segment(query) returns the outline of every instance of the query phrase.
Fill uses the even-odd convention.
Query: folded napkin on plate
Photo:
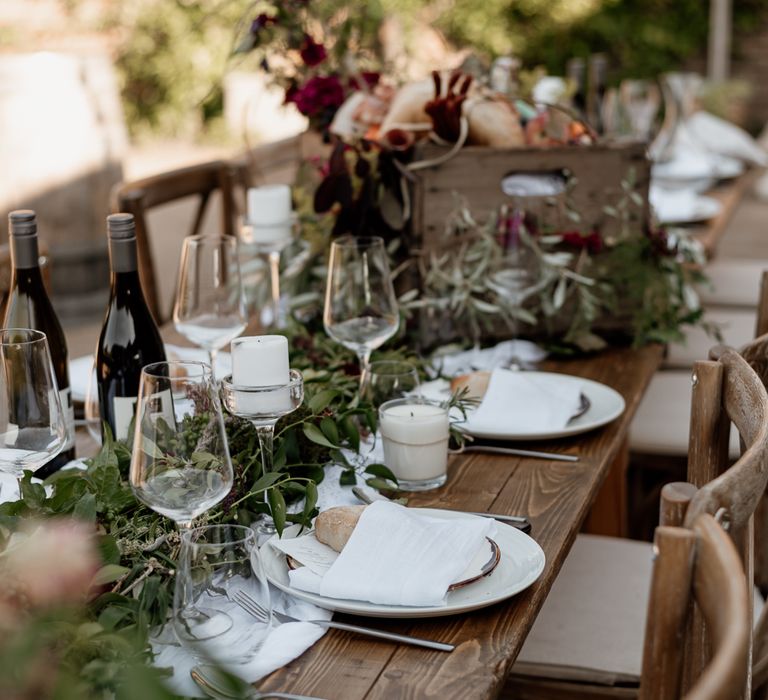
[[[498,369],[492,371],[488,388],[479,407],[469,414],[467,422],[463,426],[468,432],[491,433],[533,433],[550,430],[561,430],[578,411],[581,403],[581,384],[570,377],[565,381],[556,375]]]
[[[362,600],[384,605],[419,606],[445,606],[448,587],[459,579],[483,545],[485,538],[495,533],[495,522],[489,519],[467,517],[447,520],[416,513],[400,505],[383,501],[376,501],[365,509],[344,549],[322,578],[305,567],[289,571],[291,586],[330,598]]]

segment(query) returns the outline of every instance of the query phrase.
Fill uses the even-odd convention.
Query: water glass
[[[256,533],[250,528],[238,525],[210,525],[192,529],[183,533],[176,575],[172,617],[173,626],[180,643],[190,651],[198,660],[218,665],[236,675],[254,659],[269,632],[272,618],[269,590],[258,551]],[[246,595],[263,615],[256,617],[243,610],[235,601],[236,596]]]
[[[220,402],[210,366],[200,362],[161,362],[144,366],[140,379],[130,473],[130,483],[136,497],[151,509],[173,520],[182,528],[191,528],[193,519],[224,499],[233,486],[233,472]]]
[[[387,252],[382,238],[376,237],[363,237],[343,236],[332,243],[330,253],[323,319],[326,332],[332,339],[355,352],[358,356],[362,371],[367,366],[372,352],[397,333],[399,325],[399,312],[394,290]]]
[[[237,239],[233,236],[190,236],[184,240],[178,276],[178,284],[173,316],[175,329],[192,342],[208,351],[210,363],[215,373],[215,361],[217,352],[242,333],[248,324],[239,263]]]
[[[404,361],[394,360],[378,360],[369,363],[363,371],[360,393],[362,400],[377,408],[386,401],[397,398],[401,398],[419,391],[419,381],[417,369],[413,364]]]
[[[0,471],[21,479],[25,470],[36,471],[62,450],[67,443],[68,433],[65,416],[63,412],[46,335],[40,331],[29,329],[1,329],[0,334]]]

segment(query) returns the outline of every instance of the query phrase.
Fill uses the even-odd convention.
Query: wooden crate
[[[415,246],[425,252],[446,247],[447,242],[444,235],[446,221],[456,206],[456,193],[463,197],[473,214],[481,220],[504,203],[514,201],[501,190],[502,178],[515,173],[564,173],[575,178],[575,184],[567,195],[571,209],[577,211],[582,219],[582,231],[597,227],[606,236],[616,228],[615,219],[606,216],[603,210],[606,205],[614,205],[621,197],[621,182],[634,172],[636,190],[644,200],[644,219],[649,217],[648,196],[650,169],[645,143],[630,143],[547,148],[497,149],[482,147],[464,147],[455,156],[436,166],[414,171],[412,185],[412,235]],[[565,216],[565,196],[558,200],[546,202],[541,197],[534,204],[538,218],[545,224],[561,230],[573,229],[577,226]],[[445,153],[445,148],[427,144],[420,147],[415,160],[432,159]]]

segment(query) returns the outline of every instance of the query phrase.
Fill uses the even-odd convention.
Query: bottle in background
[[[577,115],[583,119],[586,115],[587,100],[586,89],[586,66],[583,58],[576,57],[569,60],[566,66],[566,77],[574,85],[574,92],[571,100],[573,108]]]
[[[589,60],[588,71],[589,87],[587,99],[587,117],[590,124],[598,134],[604,134],[604,126],[602,116],[602,109],[607,87],[607,78],[608,60],[606,54],[601,53],[591,54]]]
[[[141,371],[145,365],[166,360],[165,351],[159,332],[146,303],[140,284],[137,261],[137,248],[134,219],[131,214],[114,214],[107,217],[111,279],[109,302],[96,353],[96,369],[100,409],[102,421],[107,423],[116,439],[130,442]]]
[[[36,216],[33,210],[17,210],[9,213],[9,234],[12,264],[12,272],[9,295],[2,325],[7,328],[31,328],[46,334],[68,429],[69,438],[63,450],[35,473],[37,477],[44,478],[50,475],[75,458],[74,437],[74,414],[68,372],[68,354],[65,336],[45,288],[39,264],[39,257]]]

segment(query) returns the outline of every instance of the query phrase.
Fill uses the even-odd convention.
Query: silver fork
[[[354,625],[327,620],[301,620],[286,614],[273,611],[273,617],[281,623],[292,622],[307,622],[323,627],[337,629],[401,643],[429,648],[435,650],[450,652],[455,649],[455,645],[410,636],[402,635]],[[266,621],[269,616],[269,612],[244,591],[236,591],[232,597],[234,601],[247,612],[261,621]]]
[[[323,700],[322,698],[279,692],[260,691],[249,686],[240,691],[233,688],[223,679],[215,668],[209,668],[205,670],[200,666],[196,666],[191,669],[190,674],[193,680],[208,696],[218,700],[232,700],[240,698],[248,698],[248,700],[265,700],[269,698],[275,698],[281,700]]]

